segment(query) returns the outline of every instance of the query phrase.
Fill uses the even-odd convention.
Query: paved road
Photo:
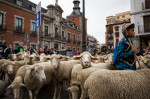
[[[42,88],[39,93],[37,99],[52,99],[53,94],[52,96],[52,92],[49,91],[47,87],[48,86],[46,86]],[[9,89],[9,91],[8,89],[3,97],[0,97],[0,99],[14,99],[13,96],[12,94],[11,96],[11,89]],[[63,90],[61,94],[61,99],[69,99],[68,96],[68,94],[66,90],[66,85],[64,85],[63,88]],[[28,92],[26,89],[25,95],[25,99],[29,99]],[[21,93],[22,95],[22,92]]]

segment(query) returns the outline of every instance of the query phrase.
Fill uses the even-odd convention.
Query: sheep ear
[[[70,91],[70,87],[65,90]]]
[[[13,88],[13,85],[12,84],[8,86],[5,90],[8,90],[9,88]]]
[[[26,86],[22,83],[21,85],[24,87]]]
[[[63,56],[61,55],[60,54],[59,59],[63,59]]]
[[[27,65],[24,67],[28,70],[33,70],[34,68],[34,66],[28,65]]]
[[[2,67],[7,66],[7,63],[5,63],[1,65]]]
[[[9,58],[13,55],[9,54],[8,57]]]
[[[91,56],[91,60],[97,60],[99,59],[93,56]]]
[[[80,60],[81,56],[73,56],[73,59],[78,60]]]

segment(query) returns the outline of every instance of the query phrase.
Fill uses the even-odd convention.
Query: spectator
[[[30,54],[37,54],[37,52],[35,46],[33,47],[31,47]]]
[[[54,54],[51,49],[48,49],[47,54],[51,55]]]
[[[44,53],[42,48],[40,48],[39,54],[42,55],[40,54]]]
[[[16,48],[15,51],[16,49],[15,53],[24,52],[24,49],[21,43],[20,43],[18,47],[16,47]]]
[[[150,54],[150,48],[148,46],[145,51],[145,55]]]
[[[11,54],[15,53],[14,52],[11,44],[10,43],[9,47],[4,50],[5,54],[5,59],[8,59],[8,55]]]
[[[29,46],[26,51],[26,53],[30,55],[30,51]]]
[[[75,55],[77,55],[77,52],[75,51],[72,53]]]
[[[44,52],[47,56],[48,52],[47,54],[48,47],[46,46],[45,45]]]
[[[1,45],[0,43],[0,52],[1,58],[4,58],[4,51],[6,48],[6,42],[4,40]]]

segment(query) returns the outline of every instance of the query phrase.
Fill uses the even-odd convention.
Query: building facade
[[[135,25],[135,37],[134,44],[135,48],[142,47],[144,49],[148,47],[150,47],[150,0],[132,0],[130,1],[131,3],[131,23],[134,23]]]
[[[80,35],[80,39],[81,43],[80,47],[82,51],[82,46],[83,38],[82,33],[83,35],[83,18],[82,14],[80,10],[79,3],[80,5],[80,1],[79,0],[75,0],[73,1],[74,5],[72,13],[68,16],[67,15],[67,20],[69,20],[69,21],[74,23],[78,26],[79,26],[80,31],[81,29]],[[85,40],[87,46],[87,20],[85,17]]]
[[[11,44],[15,47],[20,43],[24,44],[28,46],[36,46],[37,44],[37,34],[35,26],[36,26],[35,17],[36,16],[35,12],[36,4],[33,3],[27,0],[0,0],[0,37],[1,43],[4,39],[7,43],[7,44]],[[47,9],[42,8],[41,11],[41,25],[39,28],[39,48],[43,48],[46,46],[49,48],[53,48],[58,50],[67,49],[76,50],[81,51],[80,47],[81,45],[81,31],[79,27],[79,26],[72,22],[63,18],[62,17],[63,10],[58,4],[56,5],[49,5],[48,4]],[[70,36],[68,36],[69,34],[70,32]]]
[[[119,13],[114,16],[111,16],[107,17],[106,22],[107,20],[106,31],[105,35],[106,37],[106,45],[107,45],[109,50],[113,51],[114,48],[119,42],[122,38],[123,37],[122,30],[122,26],[125,24],[129,24],[130,22],[130,11],[126,11],[128,12]]]

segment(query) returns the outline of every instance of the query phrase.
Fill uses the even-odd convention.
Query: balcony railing
[[[82,43],[80,42],[82,41],[78,41],[78,44]]]
[[[145,26],[139,25],[138,28],[138,34],[149,33],[150,33],[150,27],[149,26]]]
[[[5,25],[0,25],[0,30],[5,31],[7,30],[7,26]]]
[[[143,2],[142,4],[142,8],[143,10],[148,9],[150,9],[150,0],[146,2]]]
[[[76,40],[73,40],[74,45],[76,42]]]
[[[19,34],[24,34],[24,32],[25,34],[24,29],[20,28],[16,28],[14,31],[14,33]]]
[[[37,36],[36,31],[31,31],[30,35],[32,36],[36,36],[36,34]]]
[[[69,38],[68,37],[67,42],[71,42],[71,39]]]
[[[66,41],[66,37],[64,37],[52,34],[48,34],[46,33],[45,35],[44,31],[41,36],[43,38],[54,39],[59,40]]]

